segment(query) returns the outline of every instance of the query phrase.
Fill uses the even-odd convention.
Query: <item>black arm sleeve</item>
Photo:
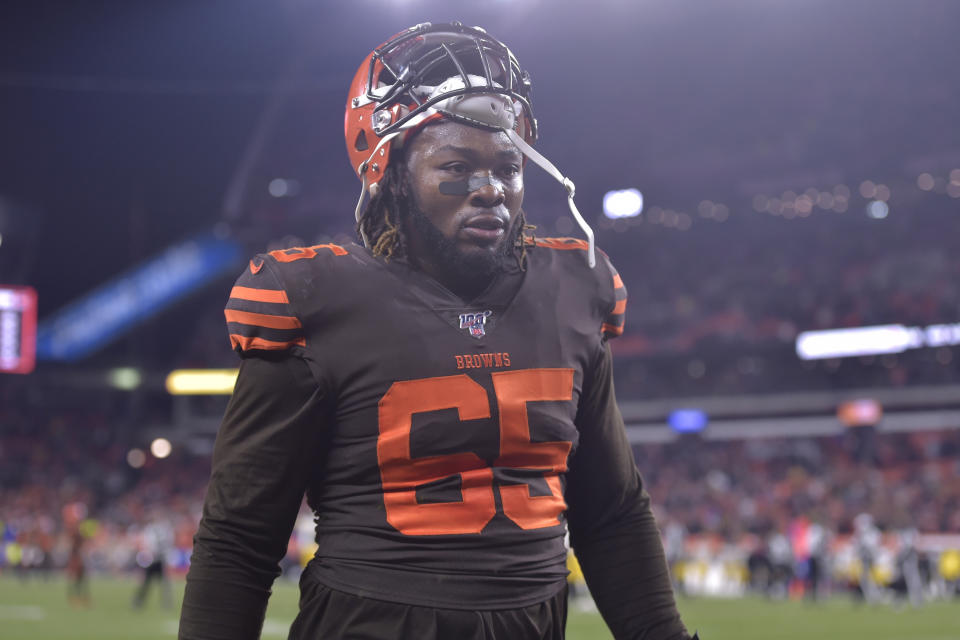
[[[234,392],[219,431],[213,454],[212,472],[187,578],[179,632],[180,640],[241,639],[259,638],[271,586],[278,573],[311,471],[311,462],[318,453],[319,433],[323,425],[322,395],[304,360],[288,355],[244,358]]]
[[[690,637],[680,619],[676,606],[660,537],[626,434],[622,417],[616,403],[612,375],[612,359],[608,345],[599,356],[596,364],[585,376],[577,419],[580,442],[567,475],[566,495],[571,543],[592,594],[605,621],[617,640],[686,640]]]

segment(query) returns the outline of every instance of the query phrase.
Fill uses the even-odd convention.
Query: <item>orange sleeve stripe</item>
[[[618,336],[623,333],[623,326],[615,326],[607,323],[603,323],[601,329],[605,333],[612,334],[610,335]]]
[[[563,250],[588,250],[589,244],[585,241],[573,238],[537,238],[532,241],[528,238],[527,245],[534,244],[539,247]]]
[[[621,314],[625,312],[627,300],[624,299],[617,302],[614,307],[611,313],[614,314]]]
[[[285,290],[275,290],[261,289],[239,286],[233,286],[229,297],[233,298],[251,301],[273,303],[290,303]]]
[[[226,321],[275,329],[293,329],[302,327],[299,319],[293,316],[282,316],[262,314],[236,310],[232,309],[225,309]]]
[[[264,338],[243,336],[236,334],[230,334],[231,344],[233,348],[239,347],[245,351],[250,349],[273,350],[284,350],[294,346],[305,346],[305,339],[301,337],[296,340],[283,342],[263,339]]]
[[[614,288],[616,289],[623,288],[624,284],[620,276],[620,275],[615,273],[613,276],[613,280]]]

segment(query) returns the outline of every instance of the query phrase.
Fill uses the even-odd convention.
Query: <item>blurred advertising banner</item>
[[[41,360],[77,360],[95,351],[145,319],[206,283],[235,268],[241,257],[241,247],[234,240],[215,237],[211,232],[172,246],[156,257],[106,283],[47,318],[40,324],[37,339],[37,357]]]
[[[32,287],[0,285],[0,373],[9,373],[28,374],[34,369],[35,361],[36,341],[37,293]]]

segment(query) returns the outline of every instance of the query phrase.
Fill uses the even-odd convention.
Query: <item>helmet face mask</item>
[[[425,23],[398,34],[370,54],[357,71],[348,98],[345,120],[346,144],[354,170],[370,185],[379,182],[389,161],[390,147],[403,143],[404,135],[391,135],[415,130],[434,119],[444,116],[470,125],[497,130],[510,127],[529,143],[536,140],[536,124],[529,101],[530,79],[506,46],[477,27],[466,27],[457,23],[433,25]]]
[[[439,25],[437,30],[419,34],[415,31],[390,41],[372,55],[369,66],[367,98],[379,102],[374,112],[378,114],[398,103],[411,109],[400,119],[385,126],[380,126],[376,133],[382,136],[403,126],[420,112],[452,97],[471,94],[500,94],[519,104],[531,122],[531,127],[535,127],[529,102],[530,79],[507,47],[475,27],[468,32],[448,30],[446,25]],[[438,92],[429,89],[444,86],[445,90]],[[378,62],[381,71],[377,75]]]

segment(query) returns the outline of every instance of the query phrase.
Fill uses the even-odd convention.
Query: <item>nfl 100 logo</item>
[[[487,310],[481,312],[460,314],[460,329],[468,329],[471,336],[477,338],[485,336],[485,325],[487,318],[493,313]]]

